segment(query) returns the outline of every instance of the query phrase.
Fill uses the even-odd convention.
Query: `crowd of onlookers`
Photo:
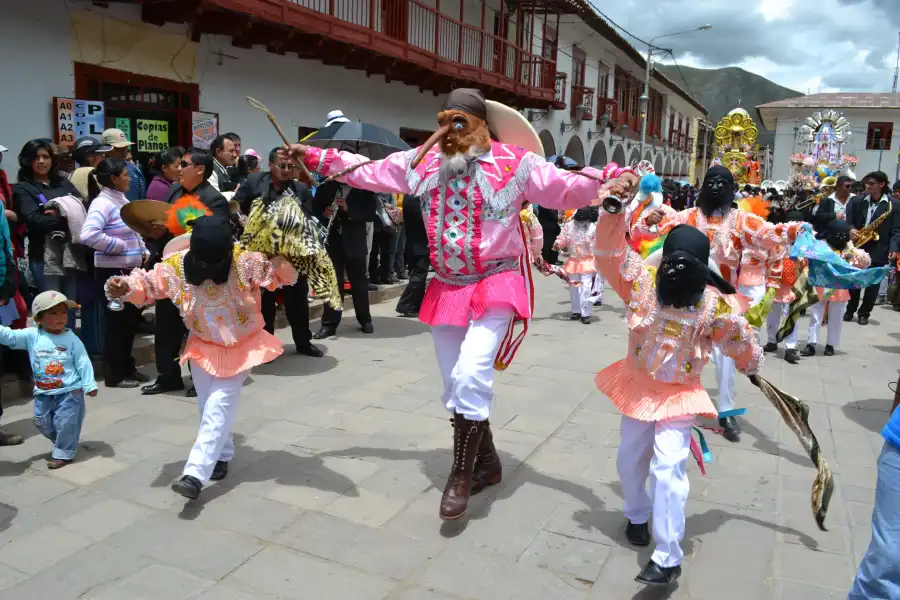
[[[188,194],[196,196],[212,212],[232,221],[236,240],[241,232],[242,217],[256,198],[271,200],[285,193],[293,194],[308,217],[319,221],[342,291],[351,293],[358,323],[365,334],[374,332],[369,306],[369,293],[381,285],[409,282],[396,308],[401,316],[416,317],[423,296],[429,267],[425,228],[418,199],[400,194],[375,194],[333,182],[320,186],[303,181],[299,170],[276,147],[264,156],[251,149],[242,150],[240,136],[231,132],[216,137],[208,149],[172,147],[157,153],[143,166],[133,159],[133,144],[120,129],[106,129],[100,138],[81,137],[70,146],[57,145],[48,139],[29,140],[18,153],[14,184],[2,167],[4,147],[0,146],[0,244],[8,250],[0,265],[0,323],[16,331],[25,328],[33,300],[42,292],[55,291],[74,301],[66,314],[66,328],[76,332],[88,355],[102,359],[106,387],[142,387],[143,395],[169,392],[185,388],[177,358],[187,332],[176,307],[166,300],[156,303],[153,319],[131,304],[108,303],[103,286],[109,278],[140,267],[151,268],[162,259],[162,250],[172,237],[161,225],[138,231],[124,222],[119,211],[131,201],[148,199],[171,203]],[[336,335],[342,312],[327,307],[320,328],[313,336],[309,324],[309,288],[303,277],[294,286],[262,295],[266,328],[273,331],[277,304],[284,304],[297,352],[318,358],[323,352],[311,341]],[[157,379],[152,382],[137,369],[132,355],[134,339],[139,331],[153,334]],[[35,365],[24,351],[2,348],[2,372],[14,372],[22,381],[33,381]],[[0,445],[17,440],[0,430]]]

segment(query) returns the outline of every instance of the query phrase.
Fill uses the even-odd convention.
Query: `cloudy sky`
[[[656,45],[673,48],[679,64],[702,68],[738,66],[803,93],[843,91],[890,91],[900,28],[900,0],[620,0],[613,2],[592,1],[595,6],[618,24],[645,41],[660,34],[689,29],[705,24],[714,25],[712,30],[659,40]],[[647,47],[630,40],[641,51]]]

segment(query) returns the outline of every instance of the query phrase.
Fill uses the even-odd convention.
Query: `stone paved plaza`
[[[513,367],[498,375],[492,424],[505,468],[503,483],[474,499],[467,524],[441,524],[437,505],[450,462],[451,426],[438,401],[439,387],[430,334],[420,323],[394,317],[392,302],[374,307],[376,335],[362,336],[349,312],[337,339],[326,341],[327,357],[317,360],[287,355],[256,371],[244,391],[236,429],[237,455],[227,480],[206,488],[199,502],[187,503],[168,488],[181,469],[197,430],[196,403],[178,394],[141,398],[137,391],[104,389],[90,400],[78,463],[50,473],[43,462],[51,446],[32,428],[28,398],[10,403],[3,424],[28,438],[24,445],[0,449],[0,597],[4,600],[271,599],[390,600],[612,600],[665,597],[699,600],[815,600],[844,597],[869,539],[876,462],[900,352],[900,315],[879,306],[869,327],[845,324],[843,350],[836,357],[805,359],[796,367],[769,356],[762,375],[811,403],[811,420],[835,475],[836,489],[828,516],[829,532],[818,531],[811,514],[809,496],[814,470],[793,435],[745,377],[738,380],[737,405],[749,408],[741,443],[733,445],[711,434],[714,458],[705,478],[692,462],[683,577],[668,595],[644,592],[632,580],[651,552],[627,546],[615,465],[619,416],[593,385],[593,373],[622,356],[626,343],[622,304],[610,291],[590,326],[568,321],[568,294],[558,279],[537,280],[537,319]],[[714,371],[710,366],[703,377],[714,395]]]

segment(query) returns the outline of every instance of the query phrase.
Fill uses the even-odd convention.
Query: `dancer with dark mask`
[[[163,260],[150,271],[135,269],[128,276],[110,278],[106,284],[107,296],[140,305],[167,298],[172,300],[180,311],[189,331],[188,339],[181,358],[182,363],[191,360],[201,421],[197,437],[184,468],[183,476],[172,485],[173,491],[190,499],[197,499],[204,483],[225,478],[235,449],[232,434],[241,388],[252,367],[269,362],[283,353],[283,343],[265,330],[259,302],[260,287],[271,290],[295,283],[298,272],[281,256],[269,260],[261,253],[245,251],[233,243],[230,222],[218,216],[203,216],[193,221],[193,230],[170,241],[163,252]]]
[[[833,356],[840,341],[843,319],[847,304],[850,299],[850,291],[845,289],[826,289],[819,287],[815,289],[820,301],[808,308],[810,319],[807,335],[807,345],[801,353],[805,357],[815,356],[819,330],[827,316],[827,335],[824,356]],[[852,225],[843,219],[832,219],[827,226],[815,236],[819,239],[824,239],[830,247],[852,266],[862,269],[868,268],[871,264],[871,258],[866,251],[854,247],[851,241]]]
[[[614,212],[617,202],[603,201],[607,212],[597,224],[595,250],[597,268],[626,304],[626,323],[630,332],[627,356],[596,374],[597,389],[608,396],[622,413],[617,464],[624,500],[627,539],[635,546],[649,546],[651,539],[649,522],[652,516],[652,536],[657,544],[650,560],[635,580],[648,585],[667,586],[680,576],[683,551],[680,545],[685,529],[685,503],[690,489],[685,467],[690,453],[691,432],[698,415],[717,416],[716,409],[701,382],[701,373],[714,347],[721,348],[744,374],[756,374],[763,356],[753,329],[738,313],[734,287],[722,277],[710,255],[710,242],[700,230],[683,225],[672,227],[661,249],[644,260],[625,243],[628,224],[624,212]]]
[[[593,304],[591,298],[596,270],[593,252],[595,226],[592,221],[593,211],[591,207],[584,207],[577,210],[572,219],[565,224],[553,247],[556,250],[564,250],[569,252],[569,257],[563,268],[569,279],[570,284],[569,288],[571,299],[571,320],[580,320],[584,324],[590,324]]]
[[[750,249],[766,254],[793,242],[801,228],[812,228],[807,223],[789,222],[778,224],[769,223],[757,215],[739,209],[734,205],[735,193],[733,174],[724,166],[716,165],[709,169],[704,179],[696,207],[665,216],[662,211],[655,211],[643,219],[645,226],[656,225],[660,235],[665,235],[678,225],[687,224],[705,233],[711,245],[711,256],[726,281],[735,286],[745,249]],[[733,442],[739,441],[740,427],[735,418],[726,414],[733,409],[735,369],[734,363],[721,348],[714,347],[712,359],[716,366],[719,391],[718,406],[720,414],[727,415],[719,418],[719,424],[723,428],[725,438]],[[740,293],[749,298],[751,305],[758,303],[764,297],[766,285],[739,288]]]

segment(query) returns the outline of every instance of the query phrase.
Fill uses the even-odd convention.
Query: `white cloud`
[[[707,0],[700,2],[693,0],[628,0],[618,3],[600,3],[594,0],[599,9],[636,36],[647,39],[672,31],[692,28],[704,23],[713,24],[713,30],[666,38],[666,45],[672,48],[679,64],[703,68],[737,66],[771,79],[779,84],[801,92],[854,91],[889,91],[896,57],[897,33],[900,29],[900,0]],[[861,24],[875,25],[861,28]]]

